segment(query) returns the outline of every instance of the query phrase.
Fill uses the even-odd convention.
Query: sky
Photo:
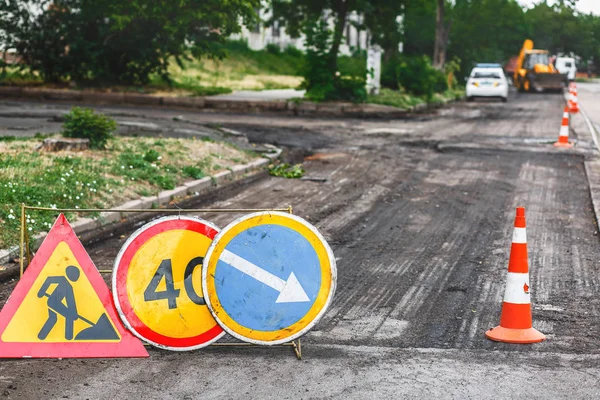
[[[583,13],[589,13],[591,12],[596,15],[600,16],[600,0],[578,0],[576,8],[577,10]],[[519,0],[520,3],[526,6],[531,6],[534,4],[541,2],[541,0]],[[553,1],[549,0],[548,3],[553,3]]]

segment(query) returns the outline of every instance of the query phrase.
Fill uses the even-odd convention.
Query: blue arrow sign
[[[321,281],[321,272],[318,256],[309,241],[299,233],[282,225],[266,224],[249,228],[241,232],[227,244],[219,257],[214,277],[217,296],[225,312],[246,328],[264,331],[270,331],[282,329],[300,320],[311,308],[319,292]]]

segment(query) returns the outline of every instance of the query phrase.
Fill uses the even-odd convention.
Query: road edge
[[[584,167],[588,183],[594,216],[594,223],[596,227],[596,234],[598,231],[600,212],[600,160],[596,159],[586,159],[584,161]],[[600,146],[598,142],[598,133],[590,119],[581,106],[580,107],[580,113],[584,120],[597,150],[600,151]]]
[[[0,97],[7,99],[25,99],[41,101],[68,102],[101,105],[128,105],[182,109],[197,109],[206,111],[260,114],[270,114],[277,113],[295,116],[336,117],[367,118],[404,118],[411,114],[437,109],[457,100],[450,100],[428,104],[422,104],[404,109],[385,105],[366,103],[328,102],[318,103],[307,101],[285,100],[231,100],[208,97],[193,97],[155,96],[150,94],[113,92],[109,93],[54,89],[44,89],[13,86],[0,86]]]

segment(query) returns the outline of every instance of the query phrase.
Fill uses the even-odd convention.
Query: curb
[[[411,114],[439,108],[451,101],[432,104],[422,104],[406,109],[376,104],[359,104],[340,102],[314,103],[309,101],[271,100],[260,101],[246,100],[228,100],[209,97],[182,97],[156,96],[148,94],[132,93],[91,92],[55,89],[43,89],[12,86],[0,86],[0,97],[18,99],[46,100],[95,104],[110,104],[176,108],[188,108],[239,113],[276,113],[297,116],[316,116],[339,117],[372,118],[404,118]]]
[[[120,226],[129,223],[127,219],[128,209],[140,209],[165,206],[177,201],[206,194],[229,183],[256,175],[265,170],[267,165],[281,154],[281,148],[273,153],[263,155],[268,158],[257,159],[247,164],[234,166],[230,169],[211,176],[188,182],[171,190],[162,191],[155,196],[143,197],[129,201],[115,208],[124,210],[121,212],[101,212],[99,219],[79,218],[70,224],[78,236],[87,235],[100,228],[104,230],[118,230]],[[12,259],[18,256],[20,246],[15,246],[8,249],[0,249],[0,264],[7,263]],[[40,234],[32,238],[35,247],[39,246],[46,234]],[[9,271],[0,272],[0,281],[3,281]]]
[[[596,233],[599,229],[600,205],[600,160],[596,159],[584,159],[584,167],[588,183],[594,216],[594,223],[596,227]],[[581,115],[584,121],[584,123],[593,141],[597,151],[600,151],[598,136],[596,129],[580,104],[579,106],[579,113],[574,116]],[[572,129],[577,135],[580,127],[585,131],[584,127],[578,126],[576,130],[573,126]],[[568,93],[564,91],[564,98],[566,104],[568,101]]]

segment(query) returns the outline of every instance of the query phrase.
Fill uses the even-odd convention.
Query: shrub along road
[[[556,150],[551,144],[558,136],[563,102],[559,94],[514,95],[505,103],[485,102],[456,104],[433,115],[423,115],[405,120],[365,120],[311,119],[191,113],[186,111],[104,108],[109,115],[126,112],[152,123],[170,121],[176,114],[196,123],[218,124],[245,132],[253,142],[267,142],[286,147],[291,162],[305,158],[306,178],[326,178],[325,182],[267,177],[251,185],[232,187],[224,197],[204,201],[202,206],[248,208],[293,205],[296,213],[316,225],[332,245],[338,264],[338,288],[331,309],[303,341],[304,361],[296,361],[287,348],[211,348],[185,354],[150,349],[150,360],[113,360],[11,361],[0,364],[1,383],[14,398],[62,397],[79,398],[364,398],[437,397],[511,398],[521,394],[531,398],[596,398],[600,393],[600,285],[597,258],[599,239],[583,160],[598,157],[586,132],[580,131],[575,150]],[[483,332],[498,324],[516,205],[526,207],[534,326],[549,336],[547,342],[531,345],[510,345],[487,341]],[[124,239],[111,238],[87,247],[98,268],[109,269]],[[222,227],[236,217],[230,215],[201,215]],[[6,284],[2,291],[4,301],[14,284]]]

